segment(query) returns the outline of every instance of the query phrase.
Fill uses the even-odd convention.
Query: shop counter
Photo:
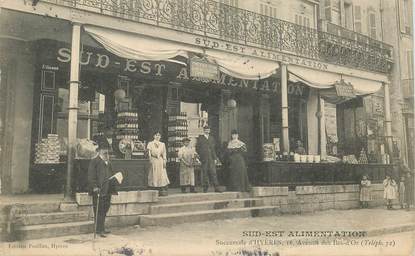
[[[396,181],[399,177],[394,165],[378,164],[355,164],[333,163],[305,163],[278,161],[262,161],[260,162],[254,162],[249,165],[249,176],[252,184],[258,186],[279,186],[314,185],[345,184],[355,184],[359,183],[363,175],[367,174],[372,183],[380,183],[384,180],[386,173],[390,173]]]
[[[147,182],[149,162],[147,159],[133,159],[129,160],[119,159],[111,159],[111,162],[114,172],[122,171],[123,175],[123,182],[119,185],[118,190],[121,191],[142,190],[147,188]],[[88,168],[90,160],[86,159],[77,159],[75,162],[74,180],[75,186],[75,192],[86,192],[88,189],[87,178]]]
[[[64,186],[66,178],[66,173],[67,165],[65,161],[60,163],[36,164],[31,165],[30,170],[29,181],[29,185],[32,192],[37,193],[63,193],[64,189]]]

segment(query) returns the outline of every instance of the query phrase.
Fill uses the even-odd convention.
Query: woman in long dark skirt
[[[244,155],[247,151],[245,143],[239,140],[239,136],[237,131],[233,130],[231,135],[232,137],[231,141],[228,144],[227,149],[229,165],[229,169],[230,171],[228,181],[228,191],[234,191],[247,192],[250,190],[250,186],[248,178],[247,170],[245,162]]]

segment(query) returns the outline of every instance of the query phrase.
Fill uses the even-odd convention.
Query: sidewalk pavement
[[[415,210],[408,211],[402,210],[387,210],[383,208],[370,209],[331,210],[306,214],[273,216],[271,217],[221,220],[209,222],[183,224],[169,227],[159,227],[141,228],[137,226],[115,229],[108,237],[93,239],[93,234],[53,238],[1,244],[0,255],[28,255],[30,249],[30,255],[204,255],[215,256],[224,255],[344,255],[413,255],[415,239]],[[331,232],[301,232],[303,231],[335,231]]]

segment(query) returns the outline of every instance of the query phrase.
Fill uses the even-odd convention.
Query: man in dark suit
[[[210,129],[207,125],[204,128],[204,134],[199,136],[197,140],[196,146],[196,150],[199,156],[202,165],[201,166],[203,178],[203,192],[207,193],[210,182],[215,188],[215,192],[222,192],[218,187],[219,185],[216,172],[217,155],[216,155],[214,138],[210,134]]]
[[[105,230],[105,218],[108,211],[110,207],[111,201],[111,197],[113,194],[117,194],[116,185],[113,180],[110,181],[109,179],[113,174],[112,166],[109,160],[109,155],[108,148],[104,145],[99,145],[98,152],[98,156],[91,160],[88,170],[88,177],[89,195],[91,195],[93,200],[93,205],[94,215],[97,222],[96,229],[96,233],[103,237],[107,237],[104,235],[110,232]],[[98,192],[99,194],[99,201],[98,212],[97,214]]]

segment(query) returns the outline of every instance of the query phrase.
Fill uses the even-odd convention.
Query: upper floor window
[[[260,3],[260,14],[271,17],[276,18],[277,18],[277,8],[270,4],[266,3]]]
[[[376,39],[377,37],[376,20],[376,14],[373,10],[369,10],[371,11],[368,11],[368,35],[372,38]]]
[[[302,26],[310,28],[310,18],[303,15],[297,14],[295,14],[295,23]]]
[[[353,7],[351,3],[344,3],[344,26],[348,29],[353,30]]]
[[[358,33],[362,33],[362,17],[361,6],[354,6],[354,30]]]
[[[409,0],[400,0],[400,19],[401,31],[402,33],[411,34],[412,12],[412,7]]]
[[[220,2],[224,4],[226,4],[234,7],[238,7],[239,5],[239,0],[221,0]]]

